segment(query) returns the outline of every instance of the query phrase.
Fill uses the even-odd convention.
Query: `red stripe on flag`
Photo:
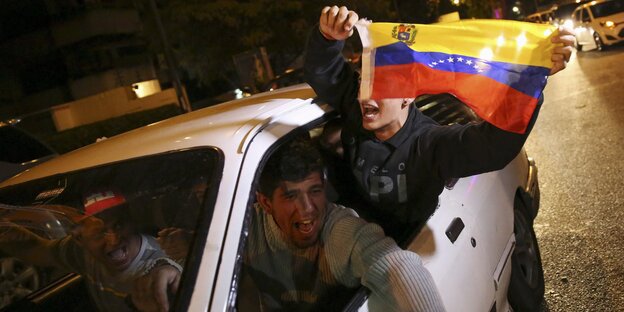
[[[516,90],[493,79],[480,75],[442,71],[434,69],[418,63],[394,65],[375,67],[373,86],[371,99],[396,98],[410,98],[425,94],[450,93],[473,109],[477,115],[497,127],[504,130],[517,133],[524,133],[537,105],[538,99]]]

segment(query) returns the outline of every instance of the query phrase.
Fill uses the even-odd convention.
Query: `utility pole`
[[[167,63],[171,77],[180,107],[184,112],[191,112],[191,107],[186,96],[186,92],[184,91],[178,74],[177,67],[176,63],[171,52],[170,46],[168,42],[158,9],[154,0],[149,0],[151,9],[154,17],[161,41],[163,48],[165,59]]]

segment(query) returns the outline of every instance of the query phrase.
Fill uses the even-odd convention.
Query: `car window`
[[[583,9],[582,10],[582,21],[585,22],[591,22],[591,18],[587,9],[585,8]]]
[[[53,176],[0,189],[0,258],[5,259],[17,259],[29,265],[42,277],[36,285],[29,285],[28,293],[16,282],[14,289],[3,289],[5,296],[3,304],[8,304],[53,282],[67,273],[79,274],[85,278],[91,302],[100,310],[127,310],[127,304],[124,300],[132,285],[129,281],[146,273],[161,258],[178,268],[192,280],[199,261],[190,261],[193,265],[186,263],[196,250],[202,250],[222,172],[223,160],[220,151],[214,148],[202,148],[144,157]]]
[[[590,7],[594,18],[599,18],[608,16],[616,14],[624,11],[624,2],[620,0],[621,1],[608,1],[596,4]]]
[[[264,240],[265,235],[260,235],[260,226],[256,223],[261,209],[256,200],[256,191],[250,195],[245,228],[241,243],[242,248],[238,257],[237,272],[232,285],[236,289],[230,293],[231,311],[258,311],[260,306],[272,310],[294,311],[303,309],[307,311],[333,311],[342,310],[349,302],[358,289],[341,285],[323,286],[332,288],[330,293],[303,292],[297,291],[295,285],[301,285],[302,281],[316,280],[312,276],[319,276],[330,273],[316,271],[316,264],[298,260],[294,266],[298,269],[296,273],[286,269],[290,264],[285,266],[267,263],[261,252],[256,253],[266,246],[274,246],[275,241],[271,238]],[[321,137],[328,136],[324,131],[325,123],[323,125],[309,129],[299,129],[271,147],[272,152],[301,135],[310,137],[315,144],[320,144]],[[337,202],[344,201],[346,197],[339,197],[332,185],[327,185],[331,190],[328,195],[328,201]],[[294,307],[289,302],[297,297],[298,304]],[[263,168],[259,167],[255,178],[258,179]],[[329,157],[335,151],[328,151],[324,157]],[[266,154],[263,159],[269,159],[271,154]],[[334,138],[340,139],[340,131]],[[291,258],[283,253],[284,258]],[[281,300],[277,293],[282,294]],[[314,301],[315,303],[301,303]],[[332,171],[331,178],[335,177]],[[329,123],[336,125],[335,121]],[[259,185],[257,181],[253,185]],[[253,261],[244,259],[254,259]],[[254,265],[249,265],[250,261]],[[335,143],[332,147],[336,147]]]

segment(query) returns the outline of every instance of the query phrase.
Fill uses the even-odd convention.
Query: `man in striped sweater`
[[[249,231],[249,238],[245,246],[242,287],[238,294],[239,310],[245,310],[245,303],[256,309],[258,302],[263,310],[304,311],[342,309],[336,302],[338,296],[344,289],[363,285],[371,291],[367,307],[372,311],[444,311],[443,305],[432,278],[417,254],[400,249],[393,239],[385,236],[383,230],[378,225],[361,220],[353,210],[328,202],[326,197],[324,167],[320,153],[308,140],[296,140],[279,149],[268,162],[261,177],[256,204]]]

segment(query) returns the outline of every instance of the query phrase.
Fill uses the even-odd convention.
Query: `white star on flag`
[[[478,73],[482,73],[489,69],[489,66],[486,61],[482,60],[468,58],[458,57],[454,57],[449,55],[447,59],[438,59],[437,61],[433,61],[426,65],[432,68],[436,68],[438,65],[442,66],[446,63],[450,64],[456,62],[466,64],[472,70]],[[455,68],[460,68],[459,65],[461,64],[457,64]]]

